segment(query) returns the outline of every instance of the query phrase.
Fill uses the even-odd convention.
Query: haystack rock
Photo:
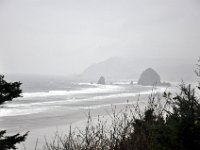
[[[105,78],[102,76],[101,76],[98,81],[97,83],[100,84],[105,84]]]
[[[143,85],[147,86],[150,85],[148,86],[158,85],[162,85],[159,74],[154,70],[151,68],[146,69],[143,73],[142,73],[138,82],[139,85]]]

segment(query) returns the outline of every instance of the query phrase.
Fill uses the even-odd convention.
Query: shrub
[[[62,137],[58,135],[51,144],[47,142],[46,147],[47,150],[117,150],[184,150],[195,149],[200,146],[200,106],[199,99],[195,92],[196,90],[191,87],[191,85],[185,85],[183,82],[180,86],[180,93],[172,97],[171,93],[164,92],[162,96],[153,92],[149,99],[148,104],[144,110],[140,109],[140,101],[135,105],[127,105],[126,109],[118,113],[114,110],[110,127],[106,122],[99,119],[97,124],[92,124],[92,119],[90,115],[89,115],[87,124],[84,131],[73,132],[70,130],[69,134]]]

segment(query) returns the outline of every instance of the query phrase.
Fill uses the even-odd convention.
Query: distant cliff
[[[104,84],[102,85],[106,84],[105,79],[103,76],[101,76],[98,81],[97,84]]]
[[[114,57],[114,58],[109,59],[105,61],[94,64],[85,69],[82,73],[81,76],[84,78],[92,79],[94,81],[99,78],[99,76],[103,74],[106,79],[113,81],[111,80],[125,79],[129,78],[130,80],[133,76],[133,74],[137,74],[137,71],[132,70],[132,63],[127,60],[118,57]],[[137,77],[136,75],[135,77]]]
[[[190,63],[186,63],[190,61],[181,60],[165,59],[167,60],[161,59],[128,59],[120,57],[114,57],[104,61],[100,62],[92,65],[87,68],[80,74],[80,78],[84,79],[88,79],[88,81],[91,81],[96,82],[96,79],[98,79],[100,75],[104,75],[108,81],[119,80],[127,79],[132,80],[138,79],[138,76],[139,78],[141,72],[145,70],[148,66],[150,66],[159,72],[159,73],[163,80],[172,81],[182,81],[180,80],[188,81],[192,81],[196,79],[195,74],[190,74],[194,69],[194,65]]]
[[[142,73],[138,81],[139,86],[140,85],[149,86],[155,86],[153,85],[158,86],[170,86],[170,83],[163,82],[162,84],[160,76],[155,70],[151,69],[153,68],[149,68],[144,71]]]
[[[149,68],[145,70],[141,75],[139,79],[138,84],[143,85],[159,85],[161,84],[160,77],[156,71],[151,68]]]

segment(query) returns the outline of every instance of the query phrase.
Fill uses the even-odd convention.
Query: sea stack
[[[154,70],[151,68],[149,68],[145,70],[141,75],[138,82],[139,85],[150,86],[156,85],[160,85],[162,84],[160,78],[159,74]]]
[[[96,83],[105,85],[105,78],[102,76],[101,76],[98,81],[98,82]]]

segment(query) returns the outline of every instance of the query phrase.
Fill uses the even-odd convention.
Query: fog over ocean
[[[123,109],[138,102],[142,109],[147,105],[150,95],[153,91],[161,95],[166,90],[174,94],[180,91],[180,85],[181,81],[191,84],[195,89],[199,80],[194,71],[199,71],[198,58],[200,55],[200,0],[169,0],[165,1],[155,0],[83,0],[78,0],[74,1],[66,0],[0,0],[0,77],[1,81],[0,86],[0,132],[5,130],[6,134],[0,137],[0,146],[3,136],[9,137],[18,133],[22,135],[28,131],[30,131],[25,141],[16,146],[21,150],[33,150],[36,142],[38,138],[38,148],[45,144],[45,139],[52,140],[57,129],[62,135],[68,132],[70,125],[83,129],[90,111],[92,118],[102,117],[111,122],[110,113],[115,109],[123,114]],[[157,87],[152,87],[155,83],[157,83]],[[21,93],[21,97],[14,95]]]

